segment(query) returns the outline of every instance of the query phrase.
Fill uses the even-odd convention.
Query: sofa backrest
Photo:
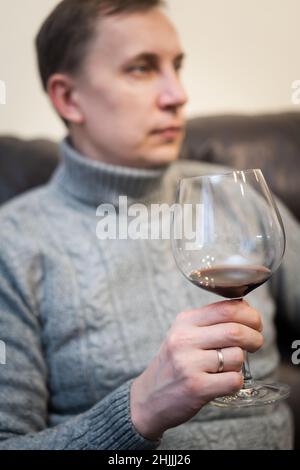
[[[245,116],[231,115],[223,116],[200,117],[189,120],[187,128],[187,133],[183,153],[185,158],[221,164],[238,169],[261,168],[269,185],[274,193],[281,198],[300,221],[300,113],[283,113],[279,114]]]
[[[47,181],[54,170],[58,162],[58,146],[53,142],[46,140],[26,140],[13,137],[0,137],[0,204],[25,191],[43,184]]]

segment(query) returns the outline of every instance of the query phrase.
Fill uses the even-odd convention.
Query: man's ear
[[[52,104],[59,115],[66,121],[70,123],[78,124],[82,123],[84,118],[76,99],[76,90],[74,84],[72,80],[69,76],[62,74],[53,74],[49,79],[47,85],[47,92]]]

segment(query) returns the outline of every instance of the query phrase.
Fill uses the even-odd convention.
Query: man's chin
[[[154,169],[167,166],[178,159],[181,151],[181,145],[173,142],[168,145],[167,144],[158,146],[154,148],[149,148],[139,149],[138,153],[136,151],[134,156],[128,152],[125,156],[124,153],[122,157],[119,161],[115,161],[116,164],[122,165],[130,167],[149,169]]]
[[[159,167],[167,165],[177,160],[178,160],[180,152],[180,146],[176,145],[170,145],[166,145],[154,150],[147,155],[144,155],[143,160],[149,167]]]

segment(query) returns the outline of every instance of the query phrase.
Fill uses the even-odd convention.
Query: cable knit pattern
[[[145,439],[134,429],[130,417],[130,386],[133,379],[142,372],[156,353],[178,312],[221,299],[188,283],[175,266],[169,240],[99,240],[96,235],[97,222],[96,209],[100,203],[111,203],[118,210],[119,195],[127,195],[130,203],[174,203],[176,184],[180,177],[223,170],[213,165],[184,161],[154,170],[129,169],[91,161],[76,152],[66,139],[62,144],[62,162],[49,183],[5,205],[0,212],[1,238],[0,265],[0,339],[6,342],[7,364],[0,366],[0,449],[201,449],[290,448],[292,444],[292,423],[289,410],[285,404],[252,411],[232,412],[206,406],[189,422],[165,432],[161,442],[152,442]],[[263,348],[250,358],[255,377],[270,376],[276,372],[279,358],[275,343],[274,318],[275,295],[296,325],[299,306],[299,270],[293,261],[300,248],[300,227],[286,209],[281,206],[288,237],[288,246],[285,260],[279,272],[272,280],[249,295],[247,299],[263,315],[265,342]]]

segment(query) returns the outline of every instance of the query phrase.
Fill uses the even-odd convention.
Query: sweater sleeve
[[[286,248],[282,263],[277,271],[271,278],[270,284],[273,295],[277,302],[278,310],[280,316],[284,315],[288,321],[296,330],[300,331],[300,243],[300,224],[283,203],[276,199],[276,202],[284,225],[286,236]]]
[[[47,366],[43,352],[39,316],[34,305],[33,296],[28,294],[32,278],[25,280],[18,273],[23,260],[14,252],[12,257],[13,242],[7,239],[7,243],[1,243],[0,254],[0,334],[1,346],[5,345],[6,357],[0,357],[0,449],[16,450],[23,449],[116,449],[120,450],[147,449],[156,449],[159,443],[146,440],[134,429],[130,415],[130,390],[131,380],[125,383],[87,411],[53,428],[47,426],[48,414],[49,391],[47,387]],[[2,242],[5,237],[1,236]]]

